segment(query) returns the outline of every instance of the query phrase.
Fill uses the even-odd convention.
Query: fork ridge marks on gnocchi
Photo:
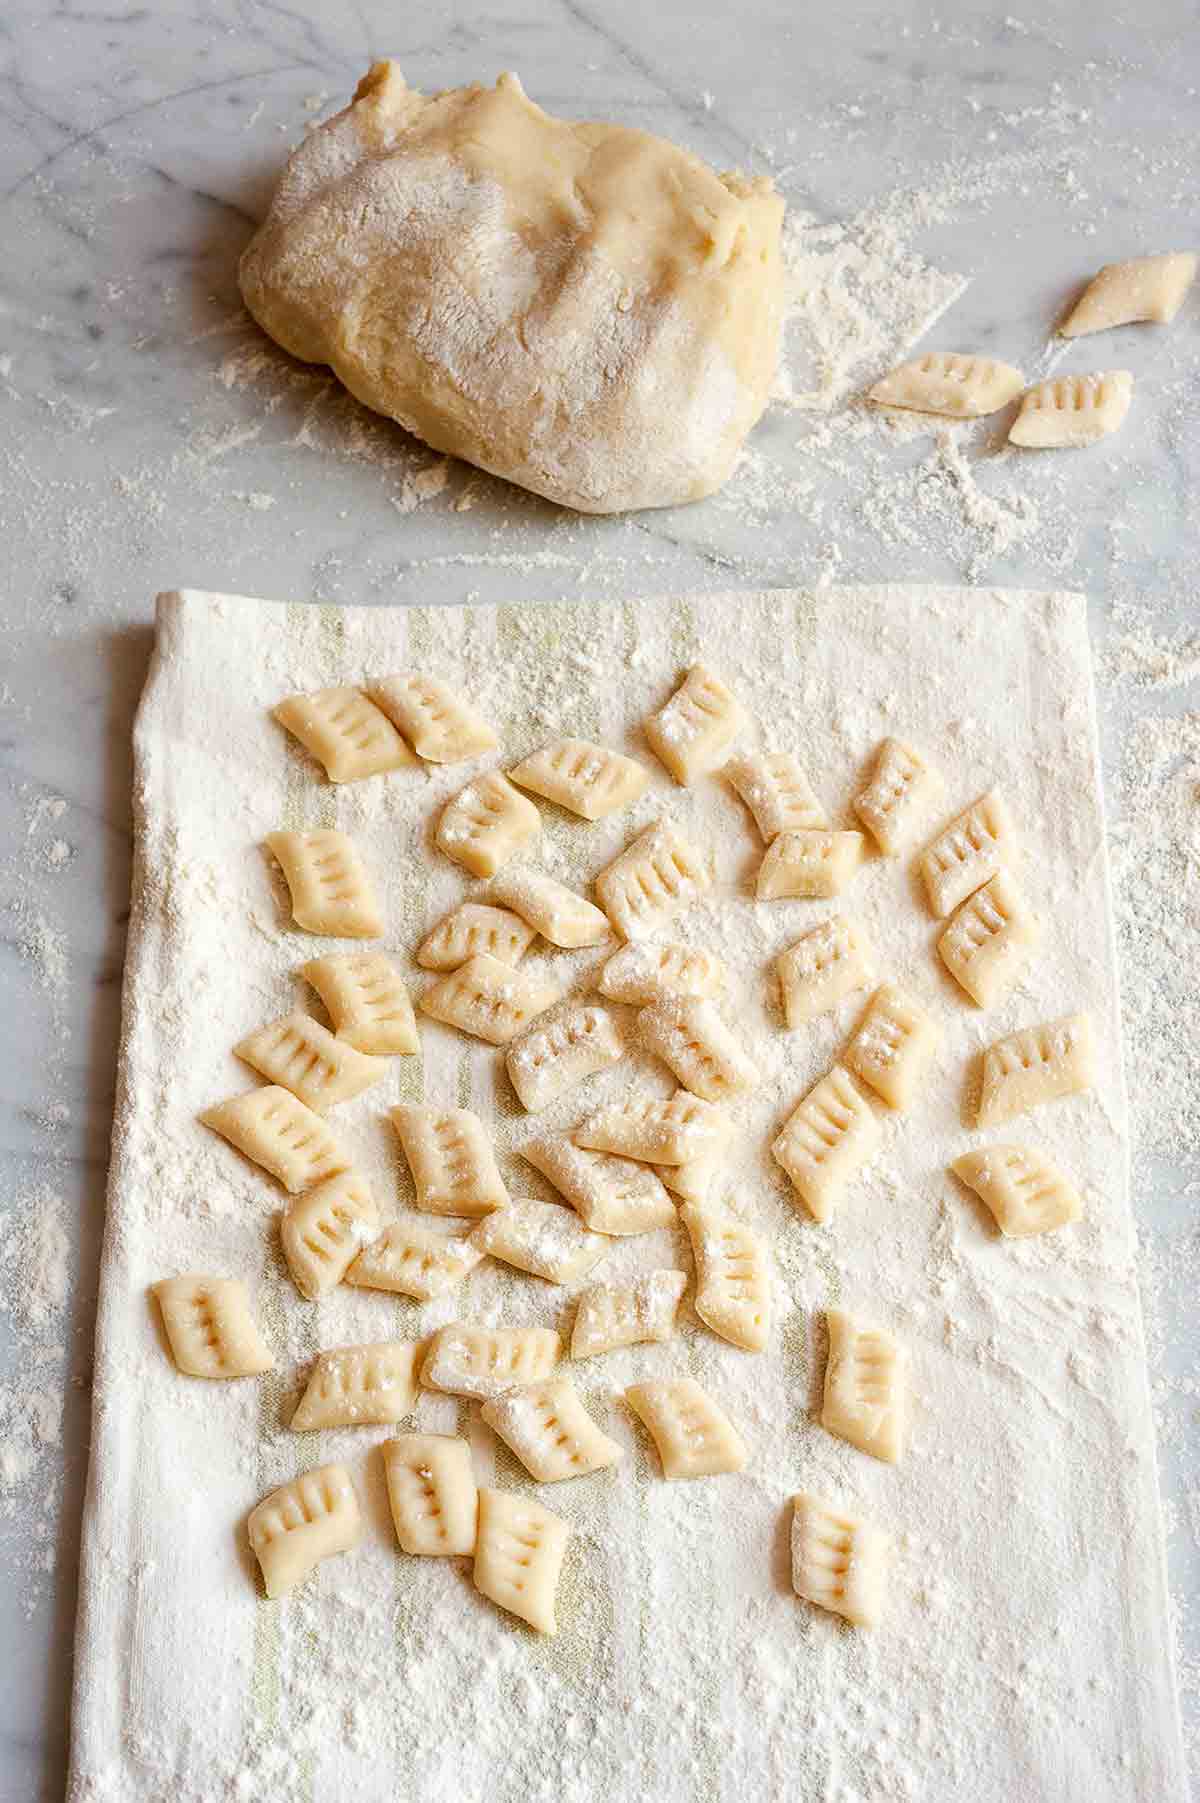
[[[391,1109],[391,1121],[399,1139],[415,1185],[417,1209],[440,1215],[479,1217],[506,1205],[509,1197],[497,1166],[490,1140],[478,1116],[466,1109],[443,1109],[417,1104],[404,1104]]]
[[[980,1127],[997,1125],[1036,1106],[1085,1091],[1095,1083],[1095,1053],[1090,1017],[1079,1013],[1015,1032],[997,1041],[983,1053],[978,1119]]]
[[[767,1344],[771,1320],[772,1280],[769,1258],[763,1240],[749,1226],[727,1210],[713,1204],[686,1203],[679,1212],[691,1242],[698,1277],[694,1305],[697,1315],[719,1336],[745,1351],[760,1352]]]
[[[269,1085],[242,1093],[204,1111],[198,1118],[249,1159],[274,1176],[290,1193],[296,1194],[349,1169],[349,1159],[326,1121],[280,1085]]]
[[[545,1635],[556,1634],[555,1600],[562,1565],[571,1530],[567,1522],[533,1500],[514,1492],[480,1489],[478,1496],[478,1524],[473,1582],[480,1593]]]
[[[939,953],[950,974],[980,1007],[994,1007],[1011,988],[1040,935],[1039,925],[1010,874],[1002,868],[961,905],[937,941]]]
[[[687,1284],[684,1272],[661,1267],[626,1283],[600,1283],[586,1290],[579,1299],[571,1343],[571,1358],[578,1360],[636,1344],[665,1342],[674,1335],[678,1306]]]
[[[596,945],[610,936],[608,917],[601,910],[544,872],[526,867],[506,870],[492,882],[489,892],[490,902],[516,914],[551,944],[559,948],[574,949]]]
[[[712,1002],[698,997],[672,997],[643,1009],[637,1018],[642,1045],[665,1063],[684,1089],[704,1100],[716,1103],[729,1101],[755,1088],[760,1074]]]
[[[999,790],[994,787],[949,823],[922,853],[917,864],[925,887],[931,912],[940,919],[948,915],[1003,867],[1018,860],[1019,846],[1009,810]]]
[[[380,951],[334,954],[301,965],[300,974],[316,991],[331,1018],[337,1038],[360,1052],[371,1056],[412,1055],[419,1051],[419,1040],[412,1006],[404,981],[389,958]]]
[[[1083,1209],[1077,1189],[1048,1157],[1036,1150],[1014,1143],[997,1143],[962,1155],[953,1161],[951,1169],[987,1206],[1004,1237],[1023,1237],[1053,1231],[1078,1219]]]
[[[586,1227],[596,1233],[617,1237],[633,1236],[675,1223],[677,1210],[658,1175],[645,1164],[629,1159],[583,1148],[564,1135],[549,1135],[528,1140],[520,1148],[521,1155],[571,1204]]]
[[[1176,315],[1195,276],[1198,258],[1192,253],[1169,253],[1138,258],[1103,266],[1085,290],[1058,331],[1062,337],[1073,338],[1130,323],[1144,322],[1170,323]]]
[[[602,819],[637,800],[647,788],[651,776],[645,766],[634,759],[583,739],[561,738],[551,742],[509,771],[510,781],[591,822]]]
[[[241,1039],[233,1048],[236,1055],[269,1081],[286,1088],[310,1109],[320,1112],[352,1098],[387,1076],[387,1060],[363,1055],[304,1012],[297,1010]]]
[[[369,692],[375,702],[424,761],[442,764],[469,760],[497,748],[496,734],[478,712],[441,681],[415,673],[403,673],[370,683]]]
[[[613,1014],[602,1006],[578,1002],[567,1004],[552,1017],[539,1018],[521,1037],[509,1044],[505,1065],[514,1090],[527,1112],[539,1111],[588,1078],[622,1060],[626,1050]]]
[[[240,1280],[192,1274],[186,1274],[158,1281],[153,1287],[174,1362],[180,1372],[198,1378],[223,1379],[259,1375],[274,1368],[274,1359],[263,1342],[254,1321],[245,1287]]]
[[[579,1280],[614,1249],[612,1237],[587,1230],[577,1212],[564,1204],[526,1199],[515,1200],[483,1221],[471,1234],[472,1247],[479,1255],[489,1255],[517,1269],[557,1284],[567,1284]]]
[[[1116,432],[1123,425],[1131,404],[1134,384],[1132,375],[1128,370],[1055,377],[1027,390],[1009,434],[1009,442],[1027,448],[1082,448]]]
[[[482,952],[432,985],[420,998],[419,1009],[431,1018],[495,1045],[504,1045],[521,1033],[534,1017],[542,1013],[561,998],[561,990],[550,978],[534,972],[516,969]]]
[[[488,904],[466,902],[460,905],[444,918],[423,941],[416,954],[416,961],[422,968],[442,972],[455,971],[476,955],[485,954],[507,965],[517,965],[537,936],[533,927],[509,909]]]
[[[940,776],[913,746],[895,737],[888,737],[879,747],[871,777],[853,803],[854,811],[885,855],[896,855],[909,844],[922,817],[926,813],[942,787]]]
[[[1025,381],[1020,371],[1000,361],[970,354],[930,352],[900,365],[874,385],[868,392],[868,399],[878,405],[963,418],[984,416],[1007,406],[1021,391]]]
[[[679,784],[689,785],[721,764],[731,744],[745,724],[746,717],[740,703],[719,677],[701,662],[692,666],[667,703],[644,722],[645,737],[656,755]]]
[[[267,844],[282,869],[290,892],[295,923],[312,934],[348,938],[377,938],[383,933],[383,922],[370,878],[355,846],[345,834],[332,828],[307,831],[277,831],[267,835]]]
[[[391,1513],[398,1541],[404,1553],[416,1556],[463,1556],[475,1553],[478,1499],[469,1446],[465,1440],[447,1435],[414,1433],[395,1436],[383,1444],[382,1452]]]
[[[530,1384],[547,1377],[558,1361],[561,1341],[556,1331],[541,1327],[497,1328],[451,1325],[440,1329],[430,1341],[419,1378],[424,1387],[487,1401],[516,1386]]]
[[[880,1123],[848,1068],[837,1064],[802,1099],[771,1146],[772,1156],[786,1173],[815,1220],[822,1223],[828,1219],[849,1181],[874,1153],[880,1137]]]
[[[416,1365],[420,1345],[397,1342],[380,1342],[333,1349],[319,1354],[307,1386],[290,1424],[295,1432],[359,1425],[391,1424],[399,1421],[411,1410],[416,1396]]]
[[[724,988],[726,972],[723,963],[711,953],[679,943],[653,940],[637,940],[624,946],[610,957],[604,965],[597,987],[606,998],[641,1007],[674,996],[714,996]]]
[[[448,856],[477,877],[492,878],[519,850],[541,834],[541,821],[537,808],[496,769],[475,778],[444,807],[436,831],[436,845]]]
[[[368,1184],[352,1169],[329,1178],[289,1204],[280,1222],[281,1246],[295,1285],[308,1300],[317,1300],[345,1280],[365,1245],[379,1232],[379,1213]]]
[[[648,1431],[657,1449],[665,1479],[686,1479],[741,1471],[749,1456],[748,1449],[729,1418],[692,1377],[679,1377],[672,1379],[651,1381],[629,1387],[625,1393],[627,1402]]]
[[[588,1413],[569,1377],[562,1376],[511,1391],[485,1402],[480,1415],[522,1463],[536,1483],[550,1483],[587,1475],[616,1463],[624,1455],[620,1446],[604,1434]]]
[[[792,1535],[792,1586],[799,1597],[860,1627],[876,1626],[881,1616],[886,1585],[886,1569],[891,1543],[889,1535],[806,1491],[794,1497]]]
[[[251,1546],[259,1561],[268,1598],[275,1598],[292,1590],[325,1558],[354,1548],[362,1537],[362,1520],[356,1493],[346,1469],[338,1463],[315,1468],[268,1494],[252,1512],[246,1525]]]
[[[931,1017],[912,996],[894,985],[883,985],[874,993],[865,1016],[843,1054],[848,1067],[891,1108],[901,1112],[909,1107],[917,1094],[923,1073],[941,1037]]]
[[[711,887],[709,861],[675,827],[660,819],[645,830],[594,879],[601,905],[615,929],[626,940],[644,939],[657,933],[679,910]]]
[[[725,763],[722,772],[750,812],[765,844],[770,844],[781,832],[829,828],[829,819],[795,757],[789,753],[769,753],[754,750],[743,753]]]
[[[721,1108],[680,1088],[670,1099],[654,1098],[611,1103],[593,1114],[576,1128],[573,1137],[578,1147],[661,1165],[683,1165],[725,1145],[731,1131],[729,1119]]]
[[[405,1221],[390,1223],[381,1235],[365,1246],[345,1271],[344,1281],[354,1286],[401,1294],[422,1302],[450,1294],[481,1261],[485,1254],[469,1235],[441,1233],[432,1228]]]
[[[866,986],[873,977],[873,954],[861,925],[847,916],[832,916],[813,927],[777,957],[776,965],[786,1025],[792,1031],[833,1008],[848,995]]]
[[[907,1422],[907,1359],[898,1342],[888,1332],[856,1323],[845,1311],[836,1309],[825,1311],[829,1344],[821,1419],[824,1429],[883,1462],[896,1463],[902,1458]]]
[[[336,687],[310,694],[298,694],[286,698],[271,710],[274,716],[324,768],[330,782],[348,783],[417,763],[412,752],[385,714],[358,689],[351,687]]]
[[[859,868],[863,854],[863,835],[856,831],[832,831],[820,829],[781,832],[769,845],[760,865],[756,881],[756,895],[759,900],[830,898],[841,893]]]

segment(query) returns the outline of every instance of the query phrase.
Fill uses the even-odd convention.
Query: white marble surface
[[[1059,3],[1015,14],[992,0],[944,9],[744,0],[735,20],[708,0],[585,0],[401,8],[370,0],[131,5],[8,0],[0,30],[0,511],[6,564],[0,598],[0,1018],[0,1441],[12,1383],[67,1391],[61,1450],[42,1445],[26,1473],[0,1474],[0,1801],[62,1795],[78,1519],[85,1471],[90,1348],[129,872],[129,723],[146,663],[153,592],[176,584],[342,601],[510,599],[818,580],[974,580],[1087,589],[1099,645],[1121,609],[1160,632],[1195,618],[1200,524],[1189,502],[1200,483],[1200,310],[1195,299],[1171,333],[1130,330],[1071,353],[1070,369],[1124,363],[1138,375],[1138,401],[1118,448],[1024,464],[1002,456],[984,428],[938,456],[929,437],[885,444],[878,430],[778,409],[758,431],[753,462],[716,501],[672,513],[583,522],[432,459],[264,345],[240,316],[233,268],[290,141],[346,95],[374,55],[394,53],[414,83],[435,88],[517,67],[532,95],[555,111],[617,117],[678,138],[715,162],[774,170],[792,206],[832,221],[852,219],[888,261],[899,241],[971,280],[939,338],[1041,368],[1048,328],[1072,289],[1100,260],[1194,241],[1200,51],[1191,4],[1154,0],[1124,12]],[[1195,1459],[1189,1454],[1192,1297],[1172,1279],[1192,1245],[1189,1165],[1144,1159],[1135,1184],[1141,1224],[1166,1277],[1160,1391],[1189,1719],[1200,1638],[1186,1604],[1200,1586]],[[73,1281],[68,1303],[40,1310],[16,1248],[45,1187],[62,1197]],[[1102,692],[1111,771],[1138,711],[1183,712],[1194,692],[1107,685]]]

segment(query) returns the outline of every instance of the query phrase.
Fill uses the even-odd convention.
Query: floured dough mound
[[[265,223],[244,253],[239,279],[247,306],[272,337],[302,361],[328,363],[358,400],[392,417],[426,442],[573,508],[597,513],[691,502],[719,488],[764,406],[776,366],[782,303],[780,240],[783,204],[768,180],[719,175],[667,141],[622,126],[554,120],[529,101],[515,75],[426,98],[408,87],[396,65],[381,61],[363,79],[349,108],[310,135],[291,157]]]

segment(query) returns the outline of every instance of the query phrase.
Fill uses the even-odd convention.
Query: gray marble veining
[[[180,584],[322,600],[491,600],[807,581],[940,580],[1086,588],[1101,643],[1118,601],[1163,631],[1197,613],[1191,573],[1200,552],[1200,330],[1195,299],[1172,333],[1123,333],[1094,353],[1135,369],[1139,398],[1119,447],[1020,474],[978,441],[1002,528],[973,520],[952,461],[930,459],[930,440],[896,442],[892,491],[875,452],[844,439],[825,450],[793,411],[772,413],[752,440],[755,458],[726,494],[698,507],[623,519],[581,520],[432,457],[263,342],[240,313],[234,268],[291,141],[347,95],[372,58],[387,51],[425,89],[518,69],[531,95],[555,111],[617,118],[678,138],[715,163],[773,171],[793,208],[827,220],[874,219],[867,235],[885,261],[898,240],[972,281],[937,335],[950,348],[982,347],[1034,368],[1064,299],[1098,261],[1194,243],[1200,58],[1192,7],[1158,0],[1122,16],[1060,0],[1018,16],[996,0],[967,0],[939,17],[910,4],[798,8],[793,0],[746,0],[734,13],[707,0],[526,0],[404,9],[374,1],[161,0],[150,6],[9,0],[0,27],[0,509],[6,565],[0,614],[0,1018],[0,1439],[9,1381],[28,1383],[32,1347],[46,1383],[67,1386],[61,1450],[42,1448],[32,1476],[0,1490],[0,1803],[62,1795],[78,1521],[86,1466],[90,1349],[129,879],[129,724],[148,656],[153,592]],[[72,1238],[73,1289],[67,1311],[31,1325],[9,1251],[43,1188],[61,1195]],[[1138,1170],[1139,1220],[1166,1269],[1190,1235],[1186,1168]],[[1181,1525],[1172,1540],[1172,1578],[1181,1600],[1200,1589],[1194,1466],[1171,1434],[1163,1478]],[[1104,692],[1109,770],[1139,707],[1182,708],[1188,694]],[[1193,1323],[1168,1296],[1167,1368],[1187,1370]],[[1184,1653],[1195,1662],[1200,1634],[1184,1609]]]

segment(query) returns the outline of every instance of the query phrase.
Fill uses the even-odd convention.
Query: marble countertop
[[[150,651],[153,594],[174,585],[347,602],[540,598],[823,581],[975,582],[1087,590],[1098,652],[1110,812],[1120,816],[1122,760],[1141,724],[1185,715],[1197,700],[1185,664],[1147,672],[1144,649],[1195,623],[1200,524],[1200,311],[1195,298],[1171,332],[1135,328],[1072,350],[1063,368],[1131,367],[1139,389],[1127,430],[1110,448],[1020,460],[987,432],[888,434],[852,407],[853,392],[915,314],[970,278],[936,337],[1044,371],[1061,353],[1046,344],[1065,299],[1101,261],[1194,245],[1200,45],[1190,4],[1157,0],[1121,12],[1054,0],[1018,17],[994,0],[965,0],[940,15],[902,4],[799,9],[792,0],[745,0],[736,17],[704,0],[524,0],[401,10],[372,0],[79,5],[10,0],[0,35],[0,516],[7,560],[0,609],[0,1011],[0,1556],[0,1803],[62,1796],[79,1515],[86,1472],[89,1370],[129,880],[129,726]],[[291,142],[346,98],[372,58],[387,52],[425,89],[517,69],[531,95],[553,111],[615,118],[677,138],[713,162],[774,173],[794,215],[807,215],[800,283],[827,284],[841,333],[835,345],[797,337],[790,355],[800,404],[773,409],[726,492],[689,510],[583,521],[434,457],[268,346],[240,312],[234,267]],[[1186,1272],[1197,1142],[1147,1131],[1135,1178],[1139,1221],[1157,1291],[1151,1335],[1187,1715],[1195,1732],[1200,1556],[1191,1382],[1194,1307]],[[1154,1105],[1133,1067],[1135,1109],[1150,1124]]]

